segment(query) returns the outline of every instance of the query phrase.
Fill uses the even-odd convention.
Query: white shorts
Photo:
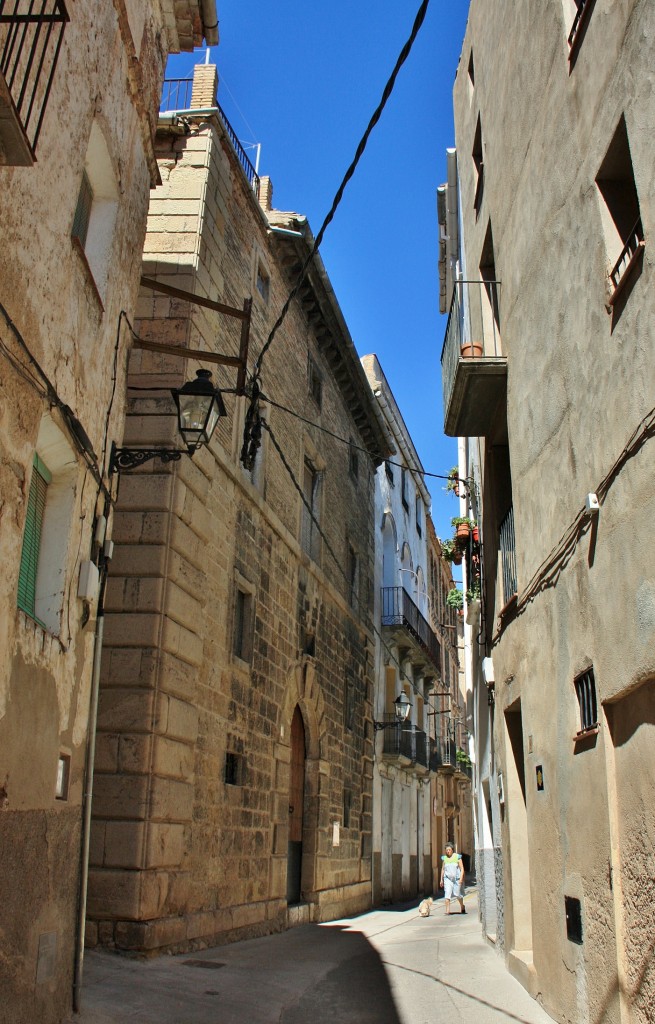
[[[449,900],[452,898],[459,898],[461,894],[460,891],[460,876],[458,875],[457,879],[452,879],[448,877],[444,877],[444,886],[445,898]]]

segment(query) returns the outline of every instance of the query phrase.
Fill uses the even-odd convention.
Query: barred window
[[[36,620],[36,585],[44,516],[45,512],[48,486],[51,481],[51,473],[36,453],[35,453],[27,509],[27,513],[24,531],[20,565],[17,602],[19,608]]]
[[[584,732],[595,728],[598,724],[596,690],[593,669],[592,667],[575,679],[575,687],[580,713],[580,731]]]

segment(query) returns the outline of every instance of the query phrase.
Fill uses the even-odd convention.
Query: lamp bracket
[[[155,458],[159,458],[163,463],[176,462],[180,460],[183,453],[192,456],[195,452],[195,447],[184,449],[120,447],[112,444],[109,466],[109,473],[111,474],[134,469]]]

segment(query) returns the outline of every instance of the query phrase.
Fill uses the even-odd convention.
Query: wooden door
[[[287,903],[292,904],[301,902],[302,848],[304,796],[305,782],[305,763],[306,753],[304,725],[300,709],[296,705],[291,726],[291,753],[289,807],[288,865],[287,874]]]

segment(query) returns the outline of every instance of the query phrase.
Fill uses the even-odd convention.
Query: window
[[[482,202],[484,187],[484,170],[483,147],[482,133],[480,116],[478,116],[475,133],[472,154],[475,170],[476,186],[473,203],[477,218],[479,214]]]
[[[17,607],[53,634],[58,634],[65,591],[66,571],[70,525],[73,519],[73,507],[78,466],[75,457],[64,435],[53,420],[51,413],[46,413],[42,418],[37,441],[37,449],[33,460],[18,578]]]
[[[496,356],[501,354],[500,330],[499,293],[500,284],[497,278],[492,227],[489,221],[486,233],[479,265],[480,278],[482,282],[480,313],[482,319],[481,328],[481,337],[483,348],[483,354]]]
[[[349,601],[351,606],[355,606],[358,597],[359,569],[357,554],[351,544],[348,544],[347,561],[347,569],[348,591]]]
[[[391,464],[388,460],[385,460],[385,471],[386,477],[392,487],[394,484],[394,477],[393,468]]]
[[[565,896],[565,909],[567,936],[569,940],[578,944],[582,944],[583,940],[582,933],[582,924],[581,901],[577,898]]]
[[[421,537],[422,533],[423,513],[422,499],[417,495],[416,502],[416,526],[417,532]]]
[[[634,175],[625,120],[622,116],[596,179],[600,202],[601,215],[610,267],[611,296],[610,303],[614,303],[640,262],[644,247],[644,236]]]
[[[597,703],[595,683],[593,668],[590,668],[575,679],[575,688],[579,706],[580,718],[580,734],[598,728]]]
[[[349,473],[354,480],[358,479],[359,460],[358,459],[358,451],[353,442],[350,438],[349,453]]]
[[[468,65],[468,77],[469,99],[472,100],[475,86],[475,75],[473,51],[471,49]]]
[[[313,359],[309,355],[308,360],[308,387],[309,393],[317,405],[320,410],[322,401],[322,377]]]
[[[113,166],[105,138],[98,125],[94,121],[91,130],[71,232],[71,236],[84,255],[99,297],[103,299],[106,291],[115,223],[118,209],[118,190]]]
[[[252,620],[253,594],[238,584],[235,593],[233,640],[233,653],[236,658],[246,662],[251,661],[252,651]]]
[[[320,535],[318,527],[319,507],[320,475],[310,460],[306,458],[304,463],[303,484],[303,493],[305,500],[302,507],[301,534],[301,545],[306,554],[315,561],[319,561],[320,549]]]
[[[406,469],[402,467],[401,472],[401,496],[403,507],[407,512],[409,510],[409,506],[407,494],[407,478]]]
[[[52,478],[51,473],[39,457],[35,453],[27,509],[19,573],[18,594],[18,607],[36,620],[36,583],[44,516],[46,504],[47,490]]]
[[[64,801],[68,800],[70,779],[70,770],[71,758],[69,753],[60,753],[58,758],[56,784],[55,785],[55,799]]]
[[[243,785],[243,756],[237,753],[227,751],[225,756],[224,777],[224,781],[226,785],[237,786]]]
[[[260,262],[258,262],[256,276],[256,289],[266,304],[268,303],[270,294],[270,278],[269,276]]]

